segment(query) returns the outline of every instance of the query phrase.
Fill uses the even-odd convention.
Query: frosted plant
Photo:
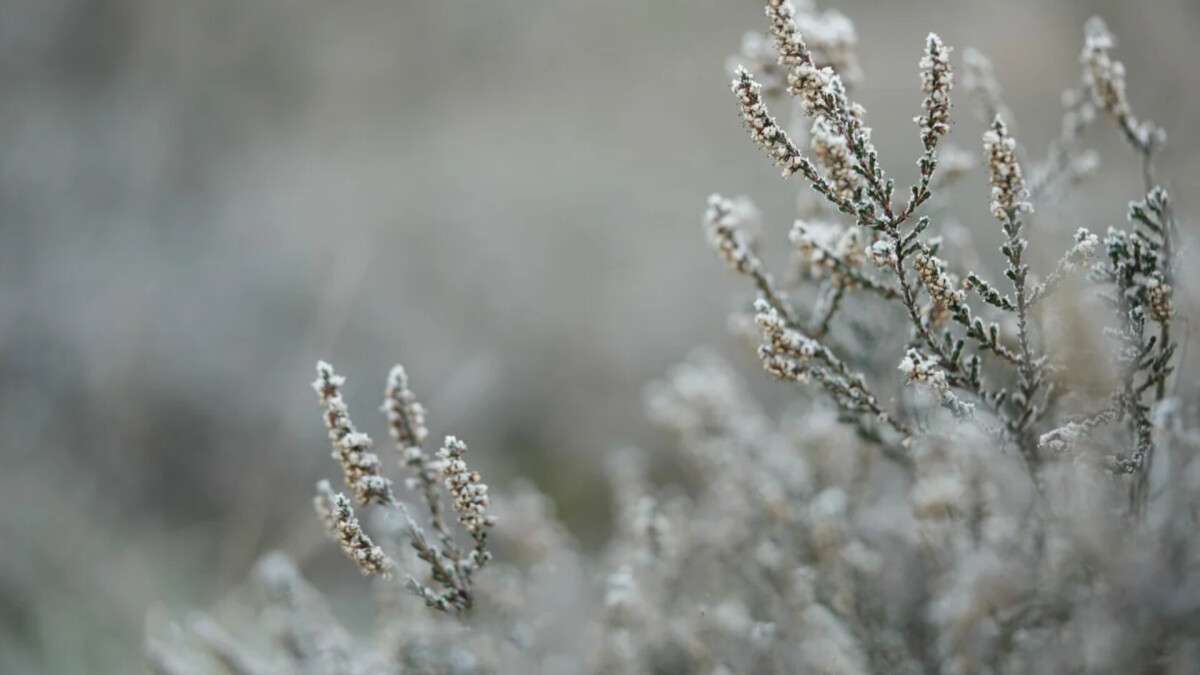
[[[859,427],[873,426],[884,444],[908,443],[911,424],[898,412],[886,410],[869,379],[838,354],[836,315],[848,305],[847,293],[870,290],[876,298],[900,304],[909,320],[910,338],[903,361],[908,380],[931,385],[960,414],[979,403],[999,421],[1003,441],[1021,452],[1034,485],[1040,481],[1038,439],[1055,428],[1052,412],[1068,388],[1052,355],[1043,348],[1032,306],[1050,297],[1069,273],[1092,263],[1100,240],[1083,228],[1075,234],[1075,243],[1041,281],[1034,279],[1026,259],[1026,221],[1034,215],[1017,145],[1000,115],[1007,113],[993,68],[979,52],[967,50],[967,87],[985,112],[996,115],[982,141],[992,194],[989,210],[1001,226],[1008,291],[988,282],[983,272],[954,264],[940,237],[928,236],[932,221],[918,212],[933,194],[940,141],[950,132],[953,78],[949,49],[936,34],[929,34],[918,67],[924,99],[917,122],[924,150],[918,160],[919,177],[902,205],[893,201],[894,184],[882,167],[861,107],[851,101],[838,73],[817,65],[787,1],[767,2],[768,25],[789,84],[785,91],[799,100],[801,113],[813,119],[813,162],[796,146],[768,110],[762,90],[748,70],[737,70],[732,87],[750,136],[783,168],[785,178],[799,172],[830,207],[825,223],[842,213],[861,234],[834,238],[838,225],[797,223],[790,236],[806,264],[826,269],[840,281],[820,290],[809,320],[787,298],[801,295],[774,284],[757,256],[753,270],[734,268],[752,277],[759,291],[758,321],[764,342],[759,354],[768,372],[801,383],[815,378]],[[1169,201],[1163,189],[1147,184],[1148,198],[1132,206],[1130,218],[1145,230],[1135,239],[1116,232],[1105,239],[1112,265],[1091,275],[1117,287],[1122,312],[1121,352],[1131,364],[1124,379],[1121,409],[1137,442],[1117,463],[1126,472],[1142,465],[1153,446],[1140,399],[1147,387],[1135,385],[1132,370],[1150,370],[1157,398],[1162,398],[1172,352],[1170,344],[1172,243]],[[1086,31],[1082,85],[1097,105],[1111,116],[1148,163],[1161,136],[1133,117],[1125,95],[1124,68],[1110,56],[1113,40],[1100,21],[1092,20]],[[884,278],[865,277],[856,250],[859,242]],[[1159,335],[1147,338],[1142,314],[1158,324]],[[987,322],[968,290],[999,320]],[[1155,364],[1144,363],[1152,349],[1158,356]],[[1050,183],[1050,167],[1040,180]],[[900,435],[889,442],[889,431]]]
[[[268,555],[238,596],[195,620],[152,622],[146,654],[157,673],[726,673],[919,674],[1196,673],[1200,656],[1200,540],[1193,535],[1200,506],[1200,401],[1182,368],[1176,324],[1194,302],[1177,276],[1180,229],[1169,194],[1155,179],[1154,161],[1166,136],[1134,115],[1112,37],[1097,20],[1087,25],[1080,78],[1065,95],[1063,125],[1042,160],[1032,160],[1014,135],[995,69],[975,50],[965,49],[963,87],[985,114],[974,160],[947,143],[954,132],[954,51],[932,33],[914,56],[921,101],[914,117],[920,143],[912,185],[899,197],[872,141],[866,112],[850,95],[865,83],[853,52],[857,34],[844,16],[804,3],[768,0],[766,34],[746,37],[731,88],[750,137],[811,197],[787,226],[789,268],[776,276],[768,269],[771,219],[745,198],[710,197],[704,217],[705,236],[725,266],[755,289],[734,323],[752,332],[758,365],[797,392],[781,409],[759,403],[735,366],[701,349],[645,389],[646,414],[676,441],[667,452],[615,451],[605,464],[614,508],[613,537],[597,551],[583,551],[555,516],[552,502],[529,484],[491,490],[469,466],[466,444],[451,436],[429,453],[425,412],[399,366],[388,377],[383,407],[417,508],[403,506],[367,436],[355,429],[340,393],[345,380],[323,363],[315,383],[351,500],[322,481],[315,504],[319,519],[372,585],[377,631],[368,638],[343,629],[321,596],[280,553]],[[1041,206],[1081,185],[1090,160],[1082,135],[1098,111],[1115,125],[1142,163],[1144,180],[1120,227],[1063,227],[1041,219]],[[967,229],[944,214],[965,181],[990,189],[989,197],[966,206],[1002,240],[998,256],[975,250]],[[1029,239],[1069,243],[1034,260]],[[796,120],[780,122],[768,110],[785,97]]]
[[[371,451],[372,441],[368,435],[358,432],[351,419],[340,390],[346,379],[338,375],[328,363],[319,362],[317,366],[318,378],[313,384],[324,410],[324,418],[333,446],[333,457],[338,460],[342,468],[346,485],[354,494],[360,506],[373,503],[388,505],[395,501],[391,481],[381,475],[381,463],[378,456]]]
[[[356,431],[340,392],[345,380],[325,361],[317,365],[318,377],[313,386],[320,398],[335,449],[334,456],[342,464],[347,486],[358,496],[360,504],[374,503],[386,508],[398,508],[403,514],[412,548],[429,567],[434,588],[409,575],[406,585],[432,608],[455,612],[469,610],[473,602],[473,575],[492,558],[487,546],[487,530],[496,522],[487,513],[487,486],[481,483],[479,473],[468,471],[462,458],[466,445],[450,436],[434,461],[428,460],[421,446],[427,434],[424,409],[409,388],[404,368],[398,365],[389,373],[383,406],[404,465],[415,469],[417,486],[429,512],[430,521],[439,538],[437,543],[430,543],[422,529],[392,493],[391,482],[382,476],[379,457],[365,451],[373,444],[367,435]],[[315,502],[316,511],[327,529],[364,573],[390,576],[395,564],[360,526],[348,500],[322,480]],[[436,474],[441,473],[461,524],[475,543],[469,554],[463,552],[445,522]]]

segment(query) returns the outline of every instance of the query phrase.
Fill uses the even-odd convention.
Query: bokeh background
[[[386,440],[378,405],[387,367],[402,360],[431,412],[432,432],[462,435],[497,488],[527,475],[552,496],[583,545],[600,546],[610,524],[601,467],[607,452],[632,443],[653,450],[666,442],[643,420],[641,388],[696,346],[715,346],[754,368],[727,335],[725,316],[742,290],[706,249],[699,221],[709,192],[748,193],[764,208],[774,240],[783,242],[794,194],[740,129],[723,67],[745,31],[764,27],[758,0],[521,0],[457,3],[392,0],[3,0],[0,11],[0,673],[136,672],[146,609],[205,607],[233,588],[258,555],[275,547],[290,551],[323,586],[360,583],[322,539],[308,506],[313,480],[335,473],[309,384],[317,358],[329,359],[350,378],[347,396],[360,426]],[[1101,13],[1119,37],[1136,107],[1173,134],[1161,169],[1186,214],[1199,187],[1200,5],[1193,0],[846,1],[831,3],[856,21],[867,82],[860,91],[886,164],[905,183],[919,144],[911,120],[920,103],[916,66],[925,33],[936,29],[950,45],[979,47],[994,60],[1025,146],[1040,151],[1058,130],[1060,90],[1076,81],[1083,20]],[[1140,184],[1136,164],[1110,130],[1090,133],[1105,165],[1088,192],[1039,215],[1061,233],[1118,223]],[[964,190],[980,197],[957,217],[993,243],[981,173]],[[953,142],[974,150],[982,127],[962,104]]]

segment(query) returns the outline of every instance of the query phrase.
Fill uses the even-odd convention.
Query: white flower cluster
[[[324,418],[333,448],[332,456],[337,459],[343,471],[345,481],[360,505],[371,503],[390,504],[395,501],[391,480],[381,475],[381,463],[377,455],[371,452],[372,442],[368,435],[356,431],[341,393],[346,378],[336,374],[331,365],[322,361],[317,364],[318,378],[311,384],[319,397],[324,410]]]
[[[486,513],[489,502],[487,485],[482,483],[480,473],[469,470],[463,458],[467,448],[465,443],[453,436],[447,436],[437,455],[442,467],[442,473],[446,488],[454,499],[454,506],[460,522],[468,532],[475,536],[494,524],[494,519]]]
[[[789,327],[777,310],[766,301],[761,298],[755,302],[755,320],[763,336],[764,343],[760,348],[760,356],[767,370],[778,377],[789,379],[803,379],[806,364],[822,349],[818,342]]]
[[[1149,277],[1146,282],[1147,292],[1151,318],[1159,322],[1166,322],[1174,316],[1174,309],[1172,301],[1173,288],[1158,277]]]
[[[945,272],[946,262],[935,256],[921,253],[915,257],[914,265],[918,275],[934,303],[940,308],[952,308],[962,304],[965,300],[966,294],[961,288],[957,288],[958,283],[956,279]]]
[[[939,36],[931,32],[927,38],[926,50],[919,62],[922,82],[922,90],[926,95],[923,102],[924,114],[914,119],[921,131],[923,142],[927,150],[932,149],[939,138],[944,136],[949,132],[951,103],[950,94],[953,87],[953,76],[949,59],[951,48],[944,45]]]
[[[406,453],[415,448],[419,451],[428,434],[428,430],[425,425],[425,409],[416,399],[415,395],[409,388],[407,374],[402,365],[395,365],[388,374],[383,409],[388,419],[391,435],[399,447],[404,448]]]
[[[739,104],[742,118],[754,141],[766,150],[776,163],[783,168],[783,176],[788,176],[800,170],[805,160],[786,133],[769,113],[762,99],[762,86],[754,81],[748,70],[738,67],[731,88]]]
[[[389,576],[395,564],[380,547],[376,545],[359,524],[349,500],[342,494],[334,492],[327,481],[322,480],[317,485],[318,493],[314,500],[314,506],[320,518],[325,524],[330,535],[337,541],[348,558],[352,560],[364,575],[372,575]]]
[[[1006,124],[998,117],[989,131],[984,134],[984,144],[988,159],[988,165],[992,188],[991,212],[997,219],[1006,220],[1016,219],[1023,212],[1030,212],[1034,209],[1027,199],[1028,195],[1021,169],[1015,155],[1016,141],[1008,133]]]
[[[792,4],[785,0],[769,0],[766,10],[779,55],[779,63],[787,69],[788,92],[798,98],[806,115],[814,118],[823,115],[845,116],[861,112],[856,108],[852,109],[845,96],[845,87],[841,78],[832,66],[817,63],[798,26],[796,12]]]
[[[854,159],[844,136],[832,128],[832,122],[823,115],[814,119],[810,132],[810,145],[817,162],[825,169],[826,175],[837,195],[844,200],[853,200],[861,184],[861,178],[855,170]]]

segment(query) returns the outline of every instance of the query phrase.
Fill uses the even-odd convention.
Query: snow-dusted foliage
[[[843,15],[781,0],[767,0],[767,33],[747,36],[733,70],[732,93],[750,136],[805,194],[795,223],[778,228],[746,198],[710,197],[704,219],[706,237],[727,268],[754,288],[734,323],[756,341],[755,357],[795,397],[779,412],[757,401],[735,367],[710,351],[698,351],[644,392],[647,415],[676,439],[676,451],[664,457],[628,450],[612,453],[609,476],[615,509],[614,537],[599,552],[584,552],[555,517],[553,505],[531,485],[491,491],[467,464],[467,445],[452,436],[431,456],[423,447],[427,420],[402,368],[391,371],[384,406],[411,494],[394,492],[368,437],[355,429],[339,391],[346,381],[321,363],[316,387],[344,479],[362,512],[323,482],[316,501],[319,518],[358,569],[371,576],[379,614],[374,638],[341,628],[324,600],[280,553],[265,557],[245,592],[220,609],[226,628],[206,617],[151,633],[149,659],[157,672],[310,673],[800,673],[840,674],[1200,673],[1200,465],[1194,389],[1178,369],[1180,221],[1154,167],[1166,134],[1134,113],[1113,37],[1098,19],[1087,23],[1079,82],[1067,95],[1062,131],[1038,159],[1016,137],[996,72],[983,54],[966,48],[962,88],[988,124],[973,160],[947,142],[954,129],[954,50],[932,33],[914,59],[923,100],[914,118],[921,142],[912,186],[899,198],[852,91],[863,85],[854,26]],[[1094,161],[1081,139],[1097,112],[1111,120],[1143,166],[1121,229],[1038,221],[1038,209],[1081,183]],[[998,255],[984,256],[944,213],[957,184],[973,180],[990,194],[969,204],[1001,241]],[[768,271],[768,242],[786,232],[792,254],[780,275]],[[797,121],[780,122],[767,107],[790,96]],[[1028,253],[1054,239],[1068,244],[1046,257]],[[668,480],[652,479],[651,465],[669,466]],[[1078,365],[1085,343],[1096,368]],[[1074,337],[1055,337],[1066,322]]]

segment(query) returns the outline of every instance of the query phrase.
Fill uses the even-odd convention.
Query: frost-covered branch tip
[[[1165,133],[1150,122],[1139,121],[1133,114],[1126,91],[1126,71],[1123,63],[1112,58],[1111,51],[1116,47],[1116,40],[1101,17],[1092,17],[1085,26],[1085,41],[1080,59],[1084,67],[1084,84],[1095,105],[1116,121],[1128,140],[1143,153],[1149,153],[1165,140]]]
[[[349,415],[347,407],[341,393],[345,378],[337,374],[329,363],[322,361],[317,366],[318,375],[312,386],[317,393],[324,411],[324,419],[333,448],[332,456],[337,460],[342,468],[346,485],[353,493],[357,502],[361,505],[372,503],[387,505],[395,502],[391,480],[381,475],[381,464],[377,455],[371,452],[372,442],[368,435],[357,431]]]
[[[322,480],[317,485],[317,495],[314,500],[314,507],[329,533],[339,544],[346,556],[357,565],[364,575],[390,576],[395,564],[380,547],[376,545],[359,524],[349,500],[344,494],[334,492],[327,481]]]
[[[409,389],[408,378],[404,367],[398,364],[391,369],[388,376],[383,409],[389,422],[390,432],[398,447],[408,454],[411,449],[420,449],[428,434],[428,430],[425,425],[425,409],[416,399],[415,394]]]
[[[430,541],[405,507],[392,493],[391,482],[380,474],[380,460],[370,451],[371,439],[353,427],[340,391],[345,381],[328,363],[320,362],[314,388],[320,397],[335,453],[349,485],[362,505],[374,504],[403,511],[411,545],[420,560],[428,564],[433,588],[411,577],[409,585],[431,608],[449,612],[464,612],[474,605],[473,575],[493,557],[487,546],[487,531],[496,521],[485,511],[488,505],[487,486],[480,481],[479,474],[467,469],[462,457],[467,446],[449,436],[445,446],[433,457],[428,456],[422,446],[428,434],[424,409],[410,388],[405,370],[397,364],[388,375],[382,408],[405,465],[417,474],[408,483],[411,488],[419,488],[428,510],[429,520],[438,539]],[[337,539],[348,556],[367,574],[389,575],[395,565],[366,534],[355,517],[348,499],[321,481],[314,505],[327,530]],[[445,489],[453,499],[459,522],[475,543],[471,551],[464,554],[444,516],[441,491]]]
[[[470,534],[476,543],[473,553],[473,560],[478,567],[482,567],[492,557],[486,546],[488,531],[495,523],[495,518],[486,512],[489,505],[488,488],[483,482],[479,473],[469,469],[464,459],[467,448],[466,444],[453,436],[447,436],[437,456],[441,464],[445,486],[454,500],[454,506],[459,522]]]
[[[919,63],[922,82],[922,91],[926,94],[923,104],[924,113],[914,120],[920,128],[923,145],[927,151],[935,148],[939,139],[948,134],[950,126],[950,113],[951,107],[950,94],[953,87],[953,75],[949,59],[951,48],[945,45],[937,34],[930,32],[926,42],[926,50]]]
[[[1030,212],[1034,209],[1027,199],[1028,195],[1021,167],[1016,158],[1016,141],[1009,135],[1007,127],[1003,120],[998,117],[993,121],[991,129],[984,134],[984,143],[992,189],[991,213],[999,220],[1014,220],[1023,212]]]

